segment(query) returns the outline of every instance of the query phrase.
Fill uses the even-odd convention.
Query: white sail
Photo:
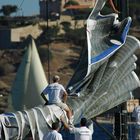
[[[137,76],[134,71],[136,67],[135,61],[137,60],[134,53],[140,46],[139,40],[132,36],[128,36],[127,34],[130,26],[131,20],[129,17],[119,22],[116,14],[106,15],[101,15],[100,12],[105,4],[106,0],[96,0],[96,5],[89,17],[87,21],[87,49],[85,46],[81,55],[79,64],[66,89],[70,92],[67,103],[72,109],[74,113],[73,119],[74,124],[77,124],[83,116],[89,119],[97,116],[122,103],[126,101],[132,97],[131,91],[140,86],[140,82]],[[31,129],[31,132],[35,140],[35,132],[38,131],[38,137],[43,138],[45,131],[48,132],[50,127],[52,123],[58,119],[63,115],[67,121],[65,113],[62,109],[55,105],[51,105],[35,107],[39,102],[38,102],[32,96],[41,98],[40,94],[46,85],[45,80],[40,80],[44,78],[44,73],[42,70],[38,70],[41,66],[35,46],[33,39],[24,57],[23,62],[19,70],[19,76],[17,76],[17,84],[20,88],[15,88],[13,93],[14,101],[20,100],[18,103],[14,102],[14,106],[18,105],[22,108],[24,103],[28,108],[33,107],[34,108],[27,111],[23,111],[21,117],[26,118],[25,120],[28,127],[25,124],[26,129]],[[9,125],[5,124],[5,120],[0,118],[1,123],[7,125],[4,130],[5,137],[9,134],[6,128],[10,125],[15,125],[15,117],[14,123],[9,119]],[[16,133],[18,137],[19,132],[25,136],[24,131],[19,131]],[[24,88],[20,95],[18,94],[21,88]],[[3,117],[7,118],[7,114],[3,114]],[[76,97],[70,96],[74,94],[79,96]],[[29,122],[33,117],[35,121]],[[10,136],[14,136],[14,131]],[[29,112],[32,112],[29,117]],[[114,34],[111,32],[115,32]],[[20,105],[21,99],[22,101]],[[116,31],[117,29],[118,33]]]
[[[27,44],[27,49],[22,61],[20,65],[14,82],[12,88],[12,103],[15,110],[22,110],[24,106],[25,107],[29,109],[29,108],[33,108],[33,107],[44,103],[40,95],[43,89],[47,86],[47,82],[46,78],[41,62],[37,51],[36,46],[33,39],[30,39],[30,41],[28,45]]]

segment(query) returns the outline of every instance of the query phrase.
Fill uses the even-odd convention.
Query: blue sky
[[[0,0],[0,9],[2,5],[7,5],[8,4],[12,5],[16,5],[22,9],[23,10],[19,10],[16,14],[16,15],[20,15],[24,14],[22,15],[27,16],[39,14],[39,0]],[[20,6],[23,1],[23,3],[21,7]]]

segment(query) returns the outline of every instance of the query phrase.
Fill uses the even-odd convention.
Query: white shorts
[[[67,106],[68,105],[62,102],[58,103],[55,103],[56,105],[65,110],[69,110],[69,107]]]

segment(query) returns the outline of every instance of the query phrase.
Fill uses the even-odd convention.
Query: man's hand
[[[48,101],[43,92],[42,91],[41,96],[45,101],[45,105],[49,104],[48,103]]]
[[[65,129],[69,129],[69,125],[65,122],[63,117],[61,116],[60,115],[60,119],[63,124],[65,128]]]

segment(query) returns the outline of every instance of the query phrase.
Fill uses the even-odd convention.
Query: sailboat
[[[70,106],[74,113],[73,119],[73,123],[77,124],[83,116],[89,119],[95,117],[132,98],[132,91],[136,88],[140,86],[140,82],[134,70],[136,69],[136,63],[137,58],[134,53],[140,46],[140,41],[133,36],[129,36],[128,33],[131,23],[131,18],[129,17],[122,21],[118,21],[117,14],[102,15],[100,12],[105,4],[106,0],[97,0],[95,7],[92,11],[87,20],[87,47],[84,47],[80,58],[79,64],[74,74],[69,82],[67,86],[67,90],[69,94],[67,104]],[[24,104],[28,109],[20,110],[13,113],[5,113],[0,115],[0,120],[2,129],[4,133],[2,136],[5,140],[14,139],[23,139],[30,131],[34,140],[38,139],[41,140],[46,132],[50,130],[51,124],[62,116],[67,120],[65,112],[55,105],[50,105],[44,106],[40,99],[38,102],[31,103],[27,99],[29,95],[34,100],[33,96],[38,98],[46,85],[45,75],[44,75],[42,70],[38,73],[42,73],[42,76],[38,75],[37,69],[40,69],[41,63],[38,58],[37,51],[35,47],[34,39],[30,38],[29,46],[26,52],[25,57],[23,64],[25,66],[21,66],[19,72],[21,71],[22,78],[21,79],[25,78],[25,82],[20,89],[24,89],[25,90],[20,97],[16,97],[18,93],[13,93],[13,104],[15,107],[19,104],[19,109],[22,109]],[[33,88],[38,87],[40,92],[28,92],[28,88]],[[22,103],[16,103],[16,98],[20,99],[21,97]],[[36,79],[35,76],[39,76]],[[31,58],[33,57],[35,53],[35,57]]]

